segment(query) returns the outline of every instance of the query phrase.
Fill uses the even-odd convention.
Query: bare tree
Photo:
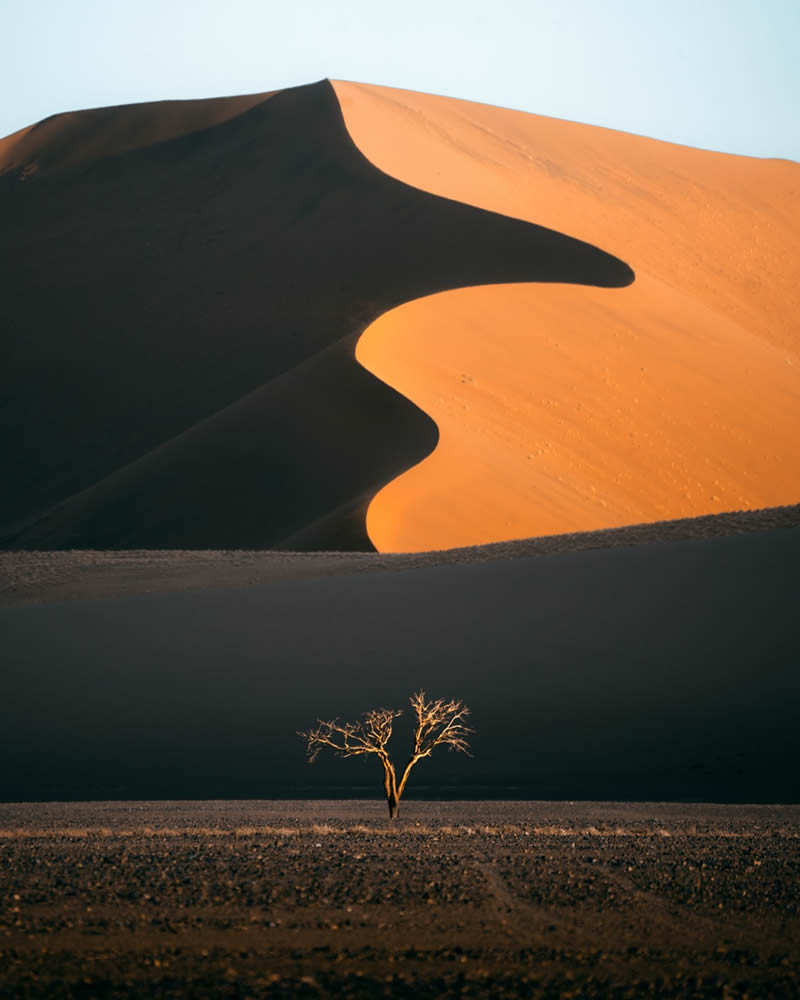
[[[442,746],[469,754],[468,738],[473,731],[464,722],[470,711],[460,700],[427,699],[423,690],[411,695],[410,702],[416,717],[413,751],[397,782],[397,773],[387,750],[394,720],[402,714],[402,710],[380,709],[365,712],[359,722],[340,723],[338,719],[327,721],[318,720],[315,729],[297,734],[306,739],[308,761],[312,764],[323,747],[329,747],[342,757],[351,757],[366,754],[374,754],[380,759],[384,774],[384,787],[390,818],[395,816],[410,773],[416,763],[431,754],[435,747]]]

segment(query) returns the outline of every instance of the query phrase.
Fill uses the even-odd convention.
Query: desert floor
[[[800,993],[800,807],[528,802],[404,802],[399,820],[390,825],[379,801],[191,802],[0,805],[0,869],[4,872],[0,924],[0,995],[19,997],[319,997],[609,997],[650,995],[684,997],[789,997]]]

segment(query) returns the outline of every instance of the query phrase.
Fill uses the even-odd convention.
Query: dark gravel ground
[[[390,825],[379,802],[50,803],[0,806],[0,997],[415,997],[800,997],[800,807],[560,803],[404,803],[401,818]]]

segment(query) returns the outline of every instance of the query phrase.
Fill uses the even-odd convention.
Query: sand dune
[[[241,114],[271,97],[275,91],[251,95],[201,100],[165,101],[100,108],[77,112],[57,114],[0,140],[0,173],[15,171],[26,177],[85,167],[93,162],[155,145],[209,129]]]
[[[0,500],[0,544],[7,548],[252,547],[369,548],[363,512],[375,491],[431,451],[439,433],[429,417],[355,363],[354,340],[371,321],[398,304],[448,288],[507,281],[566,281],[618,288],[633,280],[629,266],[601,248],[550,230],[425,193],[394,180],[371,165],[351,142],[329,82],[233,101],[151,105],[58,116],[7,143],[0,161],[0,202],[4,218],[0,266],[0,296],[8,322],[8,362],[0,375],[0,450],[6,487]]]
[[[5,355],[0,375],[0,548],[45,551],[2,554],[0,748],[4,762],[0,799],[370,794],[376,777],[357,760],[344,778],[339,760],[307,769],[297,731],[318,715],[344,717],[377,704],[403,704],[414,687],[464,698],[474,711],[476,756],[467,771],[444,755],[427,770],[427,794],[797,801],[798,508],[653,524],[680,515],[798,501],[797,165],[718,156],[578,125],[380,88],[324,82],[271,95],[189,104],[177,102],[59,116],[0,142],[0,287]],[[201,552],[197,549],[369,549],[474,548],[412,554]],[[552,534],[636,522],[641,526],[591,535]],[[475,543],[550,532],[527,542]]]
[[[376,166],[416,187],[556,229],[599,245],[630,263],[637,276],[632,287],[614,291],[562,286],[483,287],[448,292],[402,306],[380,318],[360,340],[356,356],[367,368],[414,401],[435,420],[442,437],[432,456],[383,490],[368,508],[368,532],[379,550],[417,550],[795,502],[800,494],[800,292],[795,276],[800,252],[800,164],[710,153],[593,127],[428,95],[336,81],[346,124],[357,145]]]
[[[0,571],[21,573],[20,599],[0,600],[0,670],[5,688],[0,704],[1,799],[286,797],[290,795],[379,795],[379,774],[361,760],[322,759],[308,768],[297,732],[319,715],[349,717],[378,704],[403,706],[414,687],[463,698],[473,711],[475,759],[444,754],[427,762],[414,791],[435,797],[618,798],[724,801],[798,801],[800,634],[795,623],[800,561],[799,510],[793,509],[566,540],[540,552],[530,542],[424,556],[239,554],[4,554]]]
[[[0,375],[0,461],[7,486],[0,501],[0,545],[7,548],[251,548],[424,550],[794,503],[800,494],[800,298],[793,271],[800,252],[800,165],[704,152],[593,127],[398,90],[327,81],[287,91],[206,101],[155,103],[58,115],[0,141],[0,296],[7,319],[8,361]]]

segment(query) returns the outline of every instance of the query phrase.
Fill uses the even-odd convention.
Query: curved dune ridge
[[[382,490],[369,506],[366,529],[379,551],[423,550],[792,503],[800,497],[800,291],[796,278],[800,247],[800,164],[711,153],[609,130],[440,97],[335,81],[347,128],[361,151],[380,169],[423,190],[553,228],[602,247],[631,264],[637,281],[618,291],[557,285],[476,287],[442,293],[403,305],[379,318],[358,342],[357,358],[365,367],[419,405],[438,425],[441,440],[431,456]]]
[[[170,101],[57,115],[0,141],[0,285],[9,349],[0,380],[0,545],[5,548],[245,548],[427,550],[797,502],[800,491],[800,295],[793,278],[800,245],[800,165],[703,152],[598,128],[444,98],[366,85],[323,82],[291,90],[204,101]]]
[[[202,100],[175,100],[107,107],[54,115],[0,140],[0,173],[17,170],[25,176],[85,166],[92,162],[172,140],[222,124],[263,102],[277,92],[273,91],[258,94]]]
[[[628,265],[602,248],[556,231],[418,190],[379,171],[352,143],[331,84],[324,82],[277,93],[214,101],[159,103],[61,115],[9,138],[0,147],[0,292],[9,350],[0,378],[0,546],[31,549],[222,548],[371,548],[364,526],[366,505],[379,489],[433,450],[439,433],[430,417],[355,361],[357,336],[377,317],[402,303],[452,288],[490,283],[559,281],[616,288],[634,278]]]

